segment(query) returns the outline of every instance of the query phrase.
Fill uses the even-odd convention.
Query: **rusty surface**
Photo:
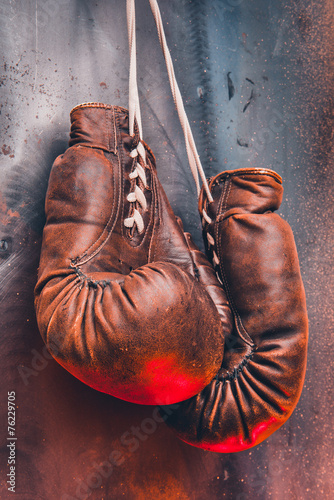
[[[128,56],[125,5],[114,0],[108,2],[19,0],[12,2],[0,1],[2,49],[0,72],[1,119],[0,172],[1,243],[0,247],[1,387],[1,498],[12,498],[6,487],[7,461],[7,391],[16,391],[17,473],[15,498],[56,500],[64,498],[125,499],[292,499],[331,498],[333,487],[333,399],[332,395],[333,335],[333,94],[333,2],[283,0],[159,1],[177,75],[207,176],[215,175],[223,170],[248,166],[271,167],[283,177],[285,192],[280,212],[294,230],[306,292],[310,325],[310,340],[306,380],[301,400],[289,421],[264,443],[249,451],[226,455],[203,451],[179,441],[163,423],[157,421],[154,407],[136,406],[99,393],[81,384],[46,355],[36,324],[33,307],[33,288],[36,282],[44,214],[43,207],[47,182],[53,160],[67,148],[70,109],[78,103],[93,100],[127,107]],[[192,231],[196,242],[202,245],[195,188],[187,163],[183,143],[148,3],[139,0],[138,31],[139,79],[145,140],[151,145],[157,157],[170,167],[158,173],[175,212],[183,217],[185,229]]]

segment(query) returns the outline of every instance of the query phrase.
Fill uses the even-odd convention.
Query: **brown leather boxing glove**
[[[213,381],[198,395],[173,407],[162,408],[161,412],[166,415],[166,422],[181,439],[192,445],[218,452],[234,452],[244,450],[260,443],[281,426],[290,416],[298,401],[303,385],[306,366],[308,327],[305,296],[293,234],[288,224],[274,212],[281,204],[283,190],[281,177],[273,171],[265,169],[248,168],[224,172],[209,180],[209,187],[213,200],[210,204],[203,188],[198,206],[203,217],[203,228],[209,254],[221,282],[221,287],[226,293],[233,321],[229,323],[227,304],[217,293],[216,287],[211,295],[221,313],[225,328],[225,353],[222,365]],[[200,256],[188,236],[188,241],[195,262]]]
[[[199,281],[210,272],[210,280],[216,280],[207,260],[200,276],[194,266],[186,240],[157,177],[154,157],[148,146],[140,140],[137,126],[133,136],[129,136],[128,113],[125,109],[91,102],[74,108],[71,113],[71,136],[69,149],[55,161],[51,172],[46,200],[46,216],[38,279],[35,291],[35,305],[40,332],[47,345],[56,344],[57,348],[51,351],[58,362],[81,381],[98,390],[128,401],[145,404],[167,404],[186,399],[201,391],[212,379],[222,363],[224,344],[222,325],[214,303]]]

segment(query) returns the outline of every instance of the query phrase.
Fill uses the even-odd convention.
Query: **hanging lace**
[[[199,157],[189,122],[185,111],[181,94],[176,79],[172,60],[166,39],[161,16],[157,0],[149,0],[151,8],[156,25],[161,46],[165,60],[172,94],[184,135],[189,164],[196,184],[198,196],[200,192],[199,174],[202,180],[209,202],[212,202],[213,200],[204,171]],[[212,222],[210,218],[203,209],[203,216],[207,223]]]
[[[172,60],[166,39],[159,7],[156,0],[149,0],[166,64],[171,90],[178,115],[184,135],[189,164],[195,181],[198,197],[200,193],[200,189],[199,175],[210,203],[213,199],[208,184],[197,150],[193,136],[183,103],[182,97],[176,79]],[[142,143],[142,126],[137,80],[136,39],[135,0],[127,0],[127,18],[130,56],[129,87],[129,131],[130,135],[134,135],[134,122],[137,121],[140,140],[136,148],[131,153],[131,157],[138,157],[137,165],[130,175],[130,179],[141,179],[142,183],[146,186],[146,178],[144,169],[146,160],[146,154],[145,149]],[[133,191],[129,194],[127,198],[130,203],[138,203],[144,211],[147,207],[145,196],[141,188],[136,184]],[[143,232],[144,228],[144,223],[142,217],[137,208],[134,208],[132,216],[125,219],[124,223],[126,227],[131,228],[136,224],[139,233]],[[208,223],[212,223],[211,219],[203,208],[203,218]]]
[[[146,153],[145,148],[142,142],[142,127],[139,98],[137,80],[136,45],[136,31],[135,8],[135,0],[127,0],[127,18],[130,59],[129,82],[129,135],[134,136],[134,123],[137,122],[139,133],[139,141],[137,146],[130,152],[130,156],[137,159],[135,169],[130,173],[129,178],[134,181],[133,185],[133,189],[126,198],[133,205],[132,210],[132,215],[124,220],[125,227],[133,228],[135,224],[140,235],[144,230],[144,223],[142,215],[138,210],[138,204],[145,212],[147,205],[145,195],[138,181],[140,180],[145,189],[147,187],[145,170],[146,164]]]

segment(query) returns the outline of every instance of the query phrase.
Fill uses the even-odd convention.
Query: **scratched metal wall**
[[[127,106],[128,58],[125,1],[112,0],[1,0],[0,121],[0,240],[1,406],[0,418],[1,440],[1,499],[13,498],[6,485],[8,451],[6,421],[7,392],[15,389],[17,408],[17,457],[16,498],[21,500],[98,499],[271,499],[276,500],[333,498],[333,275],[333,146],[334,8],[332,0],[159,0],[177,75],[207,176],[225,169],[246,166],[267,166],[284,176],[285,193],[281,213],[294,229],[307,296],[310,325],[309,363],[304,391],[295,413],[281,429],[257,448],[231,455],[206,452],[178,441],[166,426],[153,420],[154,408],[133,405],[93,391],[67,373],[47,356],[35,324],[33,298],[44,217],[43,206],[48,176],[53,160],[67,147],[70,108],[81,102],[96,101]],[[169,90],[165,69],[147,0],[138,0],[138,68],[145,138],[157,155],[159,175],[175,211],[202,246],[194,185],[185,157],[183,141]]]

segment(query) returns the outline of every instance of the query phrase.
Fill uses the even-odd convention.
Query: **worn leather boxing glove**
[[[146,404],[167,404],[186,399],[197,393],[209,383],[221,364],[224,346],[222,323],[212,300],[200,282],[202,275],[210,274],[209,280],[216,280],[207,261],[200,275],[195,267],[182,230],[175,217],[157,177],[154,157],[148,146],[140,140],[137,127],[133,136],[129,135],[127,110],[94,102],[75,107],[71,113],[71,136],[69,149],[55,161],[51,171],[46,199],[46,224],[44,229],[38,280],[35,290],[35,305],[40,332],[47,345],[57,347],[50,350],[57,361],[72,374],[93,388],[131,402]]]
[[[305,375],[308,327],[305,297],[293,235],[289,225],[274,212],[281,204],[283,190],[281,177],[272,170],[251,168],[224,172],[211,179],[209,186],[213,201],[209,204],[205,190],[201,192],[199,207],[203,220],[203,228],[209,254],[214,264],[230,306],[230,324],[227,306],[221,295],[213,298],[222,312],[225,329],[225,351],[223,363],[216,376],[208,386],[196,396],[173,407],[161,408],[167,423],[181,439],[192,445],[218,452],[234,452],[244,450],[260,443],[274,432],[288,419],[296,405],[300,396]],[[188,237],[195,262],[200,256]]]

